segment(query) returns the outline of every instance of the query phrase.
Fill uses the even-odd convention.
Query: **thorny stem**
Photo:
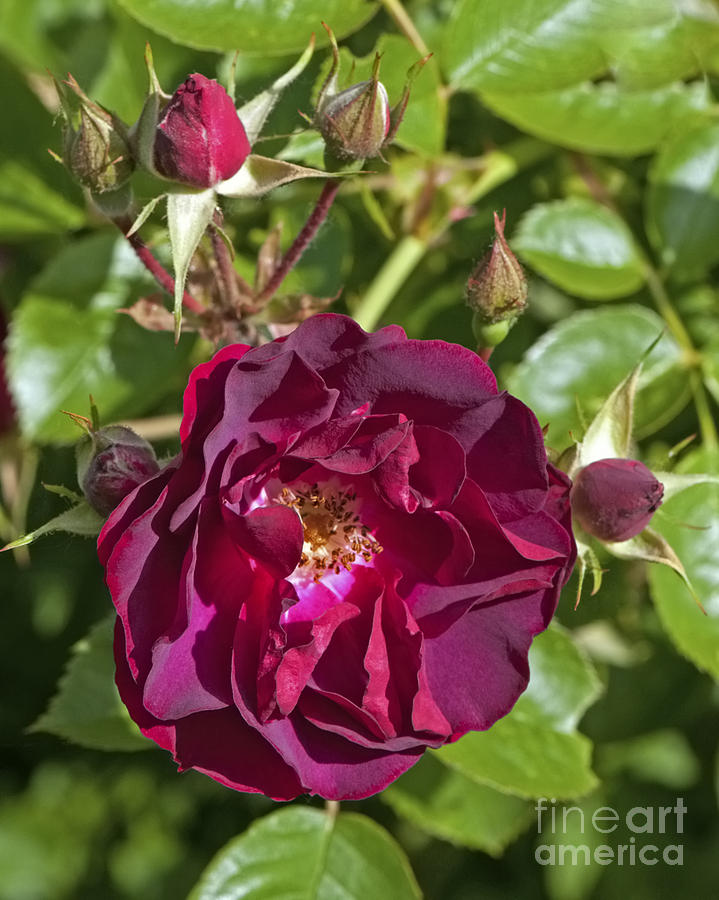
[[[488,363],[494,349],[494,347],[482,347],[477,349],[477,353],[480,358],[483,362]]]
[[[422,56],[426,56],[429,52],[428,48],[410,17],[399,0],[381,0],[382,4],[387,12],[392,18],[399,29],[403,33]]]
[[[313,210],[302,229],[284,256],[265,287],[256,299],[260,301],[268,301],[276,292],[285,278],[297,263],[315,236],[319,228],[326,218],[339,189],[339,180],[330,178],[325,183]]]
[[[237,310],[240,300],[239,277],[234,268],[229,248],[218,229],[222,227],[222,217],[219,212],[215,212],[213,222],[215,227],[210,227],[210,234],[212,246],[219,272],[222,291],[222,299],[229,308]],[[246,292],[250,295],[249,285]]]
[[[646,262],[644,272],[648,290],[657,309],[684,352],[689,366],[689,381],[703,442],[708,449],[715,450],[719,447],[719,438],[699,368],[701,361],[701,355],[694,346],[692,339],[673,304],[658,273],[650,263]]]
[[[122,219],[112,219],[126,238],[140,260],[153,276],[157,282],[170,296],[174,296],[175,282],[173,278],[165,269],[152,253],[150,249],[136,233],[128,236],[126,232],[130,229],[130,223]],[[186,291],[183,294],[183,304],[189,310],[197,314],[202,314],[205,310],[201,303]]]

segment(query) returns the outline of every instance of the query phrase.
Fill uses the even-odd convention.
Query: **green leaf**
[[[397,813],[427,833],[463,846],[482,850],[494,856],[499,856],[508,845],[525,830],[532,818],[532,807],[526,801],[477,783],[459,772],[446,767],[437,756],[426,754],[419,762],[379,796]]]
[[[590,767],[591,742],[574,730],[581,715],[600,693],[599,681],[587,658],[578,649],[567,632],[555,626],[535,638],[530,653],[530,685],[510,713],[485,732],[471,732],[457,742],[432,752],[444,763],[473,781],[521,797],[574,797],[587,793],[597,785],[597,779]]]
[[[330,22],[338,38],[353,32],[374,15],[378,5],[364,0],[325,0],[320,11],[314,0],[289,0],[280,4],[257,0],[191,0],[120,0],[122,6],[143,24],[181,44],[204,49],[233,51],[238,50],[244,53],[277,55],[297,52],[304,48],[311,33],[316,32],[320,43],[327,44],[320,27],[320,19]]]
[[[593,3],[570,0],[505,0],[501,3],[478,3],[474,0],[462,0],[454,6],[452,19],[447,29],[442,58],[451,84],[454,88],[534,92],[569,85],[579,80],[596,76],[604,70],[606,62],[597,38],[597,31],[606,25],[606,0]]]
[[[614,299],[636,292],[644,282],[643,265],[640,253],[627,226],[616,214],[592,200],[577,197],[535,205],[523,218],[512,240],[512,247],[538,272],[568,292],[587,299],[604,300]]]
[[[671,84],[652,89],[631,91],[609,82],[586,82],[558,91],[539,93],[510,93],[482,92],[482,102],[500,116],[527,133],[565,147],[590,153],[630,156],[651,152],[667,138],[708,120],[713,104],[711,93],[704,82]]]
[[[159,399],[183,386],[190,342],[176,351],[167,335],[142,330],[127,316],[118,314],[116,309],[128,306],[141,293],[150,293],[158,289],[127,244],[113,234],[98,234],[72,243],[58,254],[35,279],[15,311],[8,346],[8,373],[23,433],[33,441],[55,443],[75,443],[79,429],[61,411],[85,412],[88,408],[88,396],[92,393],[105,421],[122,416],[138,416],[153,406]]]
[[[72,204],[61,194],[49,187],[45,179],[34,172],[23,161],[7,160],[0,163],[0,239],[6,241],[24,240],[28,238],[57,233],[61,234],[80,227],[85,223],[86,216],[82,210]]]
[[[531,407],[542,424],[549,423],[548,443],[560,451],[570,443],[569,431],[579,438],[583,430],[582,420],[590,420],[616,386],[636,364],[648,347],[664,330],[663,320],[652,311],[639,306],[627,305],[579,312],[548,330],[532,347],[507,380],[507,388]],[[665,332],[644,363],[635,408],[635,434],[642,435],[651,433],[673,418],[689,398],[688,376],[682,364],[682,353],[675,340]],[[584,414],[580,418],[578,404]]]
[[[87,537],[96,537],[99,533],[105,520],[92,508],[86,502],[82,502],[58,515],[43,525],[19,538],[15,539],[2,548],[0,552],[28,545],[41,536],[60,531]]]
[[[191,893],[189,900],[311,900],[338,898],[345,900],[367,900],[371,898],[391,898],[395,900],[417,900],[421,894],[404,854],[387,832],[367,817],[354,813],[341,813],[334,818],[321,810],[291,805],[258,820],[246,832],[226,845],[212,861]]]
[[[681,560],[707,615],[702,614],[689,592],[685,590],[676,574],[663,566],[650,566],[649,579],[651,594],[663,626],[678,649],[699,668],[719,679],[719,569],[716,564],[716,552],[719,545],[719,486],[705,484],[688,488],[669,500],[661,508],[663,514],[655,516],[652,525],[668,542]],[[709,472],[719,475],[719,458],[697,450],[680,465],[683,473]]]
[[[650,175],[650,189],[647,195],[647,209],[648,231],[665,264],[673,269],[675,274],[686,277],[700,277],[719,260],[719,242],[715,239],[719,228],[719,124],[708,124],[684,134],[661,150],[653,164]]]
[[[685,735],[676,729],[663,729],[640,735],[630,739],[602,744],[597,754],[600,761],[602,770],[613,775],[619,772],[627,772],[636,779],[644,781],[654,781],[675,789],[689,788],[697,781],[701,771],[699,763]]]
[[[30,731],[47,732],[86,747],[103,750],[122,751],[148,749],[153,746],[138,730],[121,701],[114,682],[113,635],[115,616],[100,621],[91,629],[86,638],[75,645],[72,656],[59,683],[57,693],[50,702],[47,711],[31,726]]]

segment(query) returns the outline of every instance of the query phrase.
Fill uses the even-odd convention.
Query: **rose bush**
[[[491,370],[470,350],[440,341],[410,341],[396,325],[368,335],[345,316],[325,314],[302,323],[290,336],[254,349],[230,345],[193,371],[185,394],[181,454],[162,471],[128,495],[109,517],[98,542],[118,617],[116,632],[117,684],[131,715],[146,735],[171,752],[182,769],[195,768],[231,787],[287,800],[305,791],[336,799],[365,797],[383,788],[418,760],[424,750],[456,739],[471,729],[486,729],[510,710],[528,682],[527,652],[533,636],[547,627],[576,555],[569,522],[568,479],[547,463],[541,430],[533,414],[520,401],[497,389]]]

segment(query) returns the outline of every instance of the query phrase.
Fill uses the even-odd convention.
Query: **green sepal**
[[[174,302],[175,344],[179,341],[182,319],[182,306],[185,282],[192,257],[207,227],[210,223],[216,206],[216,196],[214,188],[209,188],[197,193],[169,193],[167,201],[167,215],[173,262],[175,283]]]
[[[307,47],[295,64],[268,88],[242,106],[238,111],[238,115],[247,135],[251,146],[255,143],[270,113],[276,104],[282,91],[304,71],[314,52],[315,38],[313,34]]]
[[[37,538],[57,531],[61,531],[85,537],[97,537],[104,523],[104,519],[84,501],[60,514],[38,528],[11,542],[0,548],[0,552],[11,550],[33,543]]]
[[[258,197],[279,186],[304,178],[342,177],[320,170],[301,166],[282,160],[251,154],[236,174],[229,179],[219,184],[216,189],[219,194],[233,198],[250,197]]]

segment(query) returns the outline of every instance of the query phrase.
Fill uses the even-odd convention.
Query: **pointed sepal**
[[[294,65],[267,89],[242,106],[238,111],[238,115],[247,135],[250,145],[255,143],[269,115],[276,104],[282,91],[302,73],[313,55],[315,43],[315,38],[313,34],[306,49]]]
[[[279,186],[305,178],[328,178],[328,172],[302,166],[282,160],[251,154],[246,160],[242,168],[231,178],[217,186],[217,193],[224,196],[237,198],[246,197],[258,197]]]
[[[213,187],[197,193],[172,193],[168,195],[167,208],[168,224],[175,279],[174,304],[175,342],[179,340],[182,321],[182,304],[186,279],[192,257],[205,231],[212,219],[216,204],[216,196]]]

